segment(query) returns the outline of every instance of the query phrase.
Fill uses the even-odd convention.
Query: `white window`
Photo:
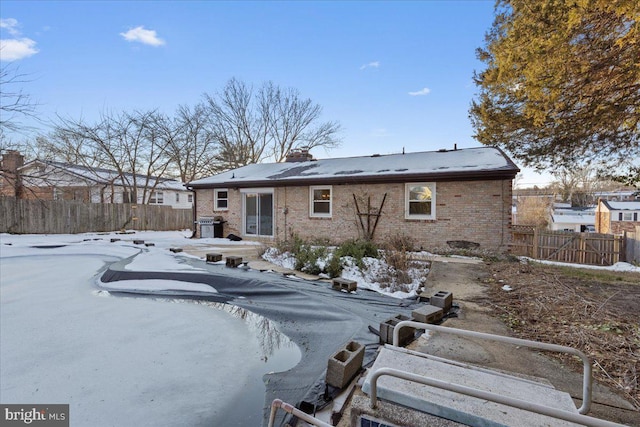
[[[162,191],[152,191],[149,200],[149,204],[163,204],[164,202],[164,195]]]
[[[187,195],[188,199],[188,203],[192,203],[193,201],[193,194],[189,194]]]
[[[214,189],[214,210],[228,210],[228,189]]]
[[[405,186],[405,219],[436,219],[436,212],[435,208],[436,204],[436,183],[407,183]]]
[[[622,216],[622,220],[625,221],[633,221],[633,213],[631,212],[624,212]]]
[[[321,217],[328,218],[332,216],[332,186],[310,186],[310,217]]]
[[[53,200],[63,200],[63,196],[64,192],[60,189],[56,187],[54,187],[53,190]]]

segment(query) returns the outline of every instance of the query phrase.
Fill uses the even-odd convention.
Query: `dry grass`
[[[491,265],[493,275],[487,281],[491,303],[499,315],[520,337],[577,348],[588,355],[593,362],[594,377],[622,393],[640,409],[640,274],[626,273],[580,273],[575,270],[510,262],[499,262]],[[579,362],[574,358],[552,353],[577,369],[581,369]],[[512,287],[512,291],[501,290],[504,285]]]

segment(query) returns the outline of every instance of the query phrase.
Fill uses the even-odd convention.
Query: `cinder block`
[[[441,320],[443,316],[443,310],[442,308],[427,304],[417,309],[412,311],[412,316],[417,322],[433,324]]]
[[[326,383],[330,385],[341,389],[347,385],[356,375],[362,366],[364,355],[364,346],[356,341],[350,341],[345,346],[340,349],[329,358],[326,377]]]
[[[234,268],[240,266],[242,263],[242,257],[234,256],[230,256],[226,257],[226,266],[228,267],[232,267]]]
[[[334,278],[332,281],[332,288],[336,290],[345,290],[348,292],[356,291],[357,289],[357,282],[353,280],[351,280],[339,277],[340,278]]]
[[[206,262],[217,262],[222,260],[222,254],[216,253],[207,253],[206,256]]]
[[[393,333],[396,325],[402,321],[411,320],[409,317],[400,314],[386,320],[380,324],[380,343],[385,344],[393,344]],[[405,327],[400,330],[399,341],[399,346],[404,346],[414,339],[415,332],[415,328]]]
[[[452,305],[453,296],[451,292],[443,291],[439,291],[430,298],[430,304],[434,306],[442,308],[444,312],[448,312],[451,309]]]
[[[136,244],[143,244],[145,243],[144,240],[133,240],[133,243]]]
[[[183,249],[181,248],[170,248],[169,250],[174,253],[184,252],[183,251]]]

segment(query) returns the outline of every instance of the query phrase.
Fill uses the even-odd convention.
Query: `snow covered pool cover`
[[[97,425],[95,419],[107,420],[104,425],[258,425],[265,422],[270,402],[276,397],[297,405],[302,401],[321,403],[327,358],[347,341],[354,339],[368,346],[365,362],[371,361],[379,338],[367,329],[399,313],[406,314],[412,310],[411,303],[366,291],[353,295],[332,291],[327,283],[302,281],[270,273],[233,269],[206,263],[196,258],[176,255],[171,262],[163,256],[157,265],[144,258],[163,247],[141,249],[129,243],[110,244],[106,236],[103,241],[70,241],[60,248],[34,249],[14,238],[8,248],[4,234],[0,257],[2,272],[1,293],[2,403],[70,403],[73,425]],[[285,418],[281,410],[278,422]]]

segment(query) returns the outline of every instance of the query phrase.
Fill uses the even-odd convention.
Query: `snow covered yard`
[[[68,235],[34,236],[0,235],[0,400],[4,403],[69,403],[71,426],[94,426],[260,425],[262,421],[265,387],[262,377],[267,372],[288,370],[300,361],[300,350],[282,335],[268,342],[285,343],[278,348],[265,348],[262,332],[278,333],[275,327],[264,328],[265,318],[219,304],[178,299],[143,297],[116,297],[96,286],[99,274],[107,264],[137,254],[129,269],[164,271],[198,270],[181,262],[181,256],[170,254],[165,248],[184,243],[185,233],[147,233],[131,235]],[[204,295],[216,292],[210,286],[186,282],[132,280],[109,285],[116,289],[186,290]],[[146,248],[127,241],[134,238],[154,241],[157,246]],[[200,241],[205,246],[215,242]],[[116,237],[123,241],[110,243]]]

